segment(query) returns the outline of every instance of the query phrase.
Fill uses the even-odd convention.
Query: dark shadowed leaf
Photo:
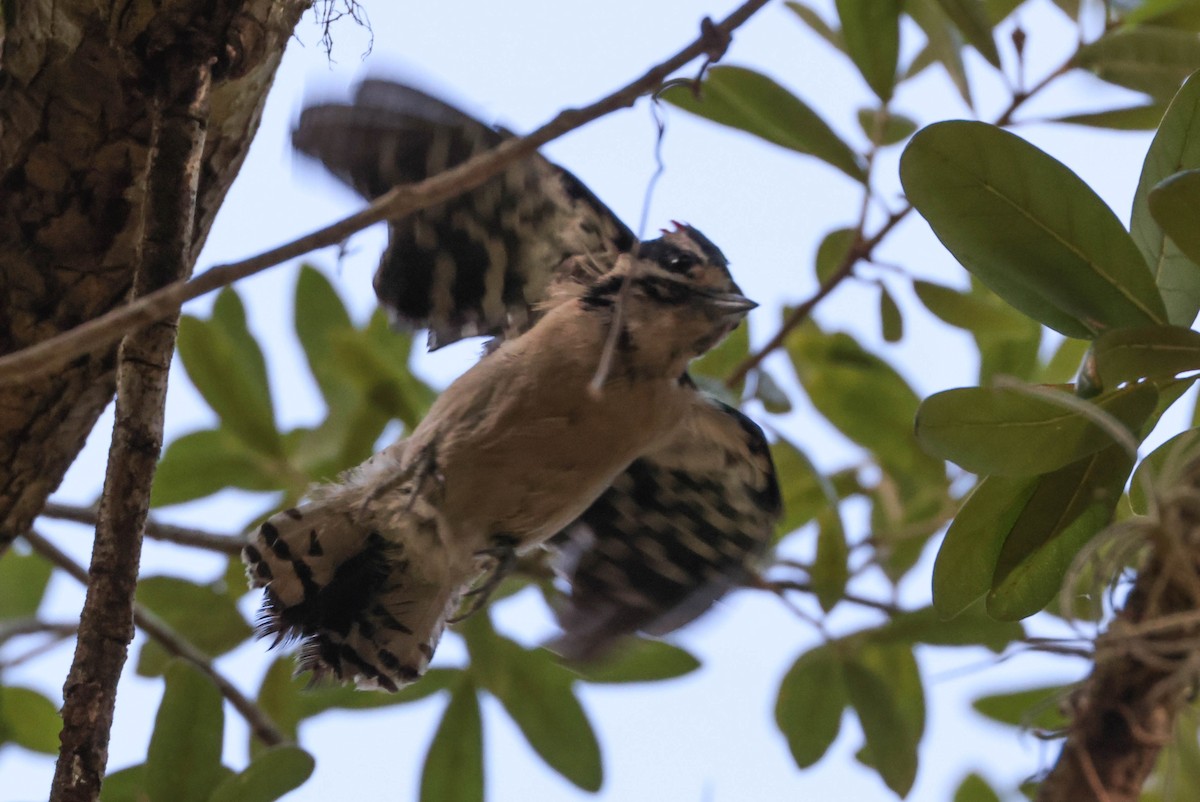
[[[965,778],[956,790],[952,802],[1001,802],[1000,797],[982,777],[972,772]]]
[[[256,340],[247,328],[244,308],[236,292],[227,288],[218,295],[210,319],[205,321],[185,314],[180,320],[178,344],[179,353],[189,378],[228,430],[253,450],[272,456],[282,455],[280,437],[277,431],[263,354]]]
[[[136,597],[139,604],[161,619],[174,630],[185,633],[192,644],[209,656],[218,656],[231,650],[251,636],[252,630],[238,610],[234,598],[207,585],[200,585],[175,577],[154,576],[141,579],[137,587]],[[171,658],[156,642],[149,641],[143,646],[136,670],[141,676],[155,676],[163,672]]]
[[[972,705],[976,711],[992,720],[1013,726],[1050,731],[1060,730],[1069,723],[1060,706],[1068,689],[1060,684],[985,696],[975,700]]]
[[[697,100],[689,86],[674,86],[663,92],[662,97],[674,105],[718,123],[746,131],[780,146],[821,159],[858,181],[864,180],[865,172],[857,154],[805,103],[767,76],[742,67],[720,66],[710,69],[702,85],[701,97]]]
[[[1035,491],[1028,498],[1001,549],[987,603],[988,613],[1002,620],[1018,620],[1039,611],[1054,599],[1062,587],[1063,579],[1079,551],[1110,521],[1132,467],[1128,454],[1119,446],[1111,446],[1088,457],[1038,478]]]
[[[1134,240],[1150,268],[1165,302],[1170,322],[1190,327],[1200,307],[1200,280],[1196,266],[1165,233],[1150,211],[1149,199],[1152,189],[1173,174],[1200,167],[1200,78],[1192,77],[1183,86],[1168,107],[1145,157],[1131,212],[1130,229]]]
[[[461,675],[452,688],[451,697],[425,758],[422,774],[420,794],[420,802],[444,802],[449,799],[458,802],[483,802],[484,796],[483,732],[476,689],[466,675]]]
[[[990,589],[1003,545],[1026,503],[1037,487],[1037,478],[992,476],[984,479],[976,486],[950,525],[937,556],[933,573],[933,602],[938,614],[945,619],[956,617],[988,593]]]
[[[1054,122],[1125,131],[1153,130],[1159,126],[1167,107],[1164,102],[1153,102],[1151,103],[1096,112],[1070,114],[1048,118],[1048,122]]]
[[[1196,225],[1196,211],[1200,206],[1200,170],[1193,169],[1175,174],[1155,186],[1149,194],[1150,211],[1154,219],[1174,244],[1192,264],[1190,270],[1183,264],[1178,265],[1181,274],[1178,278],[1185,283],[1187,291],[1193,294],[1200,292],[1200,233]],[[1179,321],[1186,325],[1192,321]]]
[[[10,547],[4,554],[0,555],[0,619],[9,618],[22,618],[36,616],[51,574],[51,565],[41,557],[33,554],[22,554]]]
[[[880,99],[886,102],[890,99],[895,85],[899,50],[899,21],[901,6],[900,0],[835,0],[847,51],[868,84]]]
[[[641,638],[627,638],[615,652],[598,662],[570,666],[584,681],[597,684],[654,682],[676,678],[691,673],[701,666],[700,661],[684,649],[667,643]]]
[[[909,198],[953,255],[994,291],[1023,312],[1069,336],[1087,338],[1109,328],[1165,322],[1166,313],[1150,273],[1133,242],[1115,215],[1081,179],[1059,162],[1018,137],[991,125],[966,121],[937,122],[914,135],[901,159],[901,178]]]
[[[304,783],[311,775],[315,765],[313,758],[298,746],[284,745],[266,750],[254,758],[245,770],[224,780],[216,789],[208,802],[273,802]]]
[[[801,769],[816,764],[834,742],[839,732],[841,720],[848,698],[843,678],[844,664],[832,646],[820,646],[801,655],[791,667],[781,683],[775,709],[776,724],[785,737],[794,759]]]
[[[871,765],[877,770],[887,786],[901,796],[906,795],[914,783],[917,767],[917,752],[925,721],[924,697],[919,672],[910,648],[902,645],[870,645],[846,662],[844,676],[849,699],[859,718],[866,741],[866,751]]]
[[[1200,457],[1200,429],[1192,428],[1170,438],[1143,459],[1136,468],[1129,490],[1129,499],[1133,511],[1139,514],[1146,514],[1149,509],[1147,494],[1147,485],[1164,489],[1178,486],[1184,478],[1187,467]]]
[[[921,404],[916,417],[917,438],[929,453],[954,462],[972,473],[1002,475],[1031,475],[1049,472],[1108,446],[1114,441],[1110,432],[1079,411],[1014,387],[953,389],[932,395]],[[1096,398],[1091,403],[1121,423],[1132,432],[1137,432],[1155,408],[1159,394],[1152,384],[1138,384],[1115,390]],[[1086,403],[1064,392],[1062,399],[1082,405]]]
[[[1165,100],[1172,97],[1186,78],[1200,67],[1200,38],[1193,32],[1150,26],[1113,30],[1096,41],[1081,48],[1074,59],[1076,65],[1093,73],[1103,80]]]
[[[1095,341],[1092,352],[1098,374],[1104,388],[1114,387],[1121,383],[1143,378],[1162,379],[1173,377],[1180,373],[1200,369],[1200,333],[1180,326],[1152,326],[1108,331]]]
[[[724,381],[748,355],[750,338],[748,322],[743,322],[721,342],[718,346],[690,364],[688,370],[694,377],[706,377],[722,385]],[[734,397],[734,404],[744,388],[744,381],[729,389]]]
[[[167,445],[155,474],[151,498],[151,506],[161,507],[202,498],[229,487],[261,491],[284,489],[286,467],[279,461],[248,448],[241,439],[228,430],[222,428],[193,432],[180,436]]]
[[[0,745],[8,742],[38,753],[53,755],[59,751],[59,732],[63,726],[58,713],[58,705],[36,691],[22,687],[0,686]]]
[[[892,113],[885,109],[863,108],[857,112],[858,121],[864,132],[871,141],[881,146],[887,146],[899,143],[911,136],[918,128],[918,124],[910,118]]]
[[[196,667],[177,659],[167,669],[165,675],[166,688],[157,715],[147,754],[145,777],[145,789],[149,802],[206,802],[225,774],[220,762],[223,737],[223,712],[220,692]]]

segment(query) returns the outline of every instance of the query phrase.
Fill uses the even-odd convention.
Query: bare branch
[[[233,555],[238,555],[245,544],[244,538],[239,535],[219,534],[192,528],[163,523],[147,519],[144,528],[144,535],[152,539]],[[41,514],[47,517],[95,526],[99,517],[96,507],[86,507],[63,504],[49,501]]]
[[[183,303],[321,247],[335,245],[361,229],[387,219],[396,219],[452,198],[477,187],[509,165],[533,154],[542,145],[616,110],[633,105],[639,97],[654,90],[667,77],[699,56],[718,56],[730,34],[766,4],[768,0],[748,0],[720,23],[703,25],[700,34],[692,43],[605,98],[581,108],[564,110],[530,135],[505,140],[497,147],[423,181],[394,188],[361,211],[320,230],[245,260],[215,267],[189,281],[178,281],[52,338],[0,358],[0,382],[17,382],[48,373],[79,357],[104,348],[127,334],[177,312]]]
[[[170,654],[190,662],[207,676],[250,726],[256,737],[269,746],[291,743],[292,739],[283,733],[266,712],[246,696],[217,670],[208,656],[168,626],[165,622],[143,607],[135,604],[133,610],[133,619],[136,625]],[[38,554],[65,571],[82,584],[88,585],[89,579],[87,571],[49,541],[35,533],[26,533],[25,538]]]

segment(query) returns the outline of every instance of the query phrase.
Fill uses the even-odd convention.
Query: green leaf
[[[1029,475],[1049,472],[1113,444],[1111,432],[1078,411],[1015,387],[954,389],[934,394],[921,404],[916,417],[917,438],[929,453],[954,462],[972,473],[999,475]],[[1064,400],[1080,404],[1091,403],[1121,423],[1132,432],[1137,432],[1156,407],[1159,392],[1149,383],[1127,386],[1086,402],[1066,393],[1061,394]]]
[[[1053,122],[1124,131],[1154,130],[1159,126],[1167,107],[1164,102],[1153,102],[1134,106],[1119,108],[1096,112],[1070,114],[1048,118],[1047,122]]]
[[[214,657],[224,654],[250,638],[253,632],[236,607],[236,602],[227,594],[207,585],[200,585],[176,577],[152,576],[139,580],[136,593],[137,602],[173,629],[188,635],[189,641],[207,655]],[[160,675],[170,663],[171,657],[157,643],[150,641],[143,645],[136,672],[143,677]]]
[[[420,797],[421,802],[483,802],[484,796],[483,732],[476,689],[465,675],[461,675],[452,688],[451,697],[425,758],[422,774]]]
[[[294,327],[299,341],[304,349],[309,367],[331,411],[345,412],[353,405],[353,399],[346,399],[348,387],[337,370],[332,347],[332,338],[335,332],[353,331],[352,322],[342,301],[327,278],[312,265],[304,264],[298,274],[295,292]]]
[[[192,432],[178,437],[167,446],[155,474],[151,497],[151,507],[162,507],[203,498],[230,487],[256,491],[282,490],[285,486],[282,476],[286,468],[280,463],[248,448],[241,439],[225,428]]]
[[[1176,174],[1156,185],[1150,192],[1149,205],[1152,216],[1174,244],[1192,264],[1191,269],[1185,276],[1176,276],[1186,284],[1186,289],[1193,292],[1200,291],[1200,236],[1195,225],[1195,213],[1200,203],[1200,170],[1193,169]],[[1179,264],[1181,274],[1187,266]]]
[[[1063,384],[1070,383],[1078,372],[1081,364],[1092,344],[1087,341],[1069,338],[1064,338],[1047,363],[1042,367],[1037,376],[1038,382],[1048,384]]]
[[[1200,333],[1180,326],[1151,326],[1116,330],[1105,333],[1095,341],[1092,352],[1098,374],[1104,388],[1114,387],[1121,383],[1143,378],[1160,379],[1171,378],[1182,372],[1200,369]]]
[[[771,372],[760,367],[754,371],[756,379],[754,387],[754,398],[760,401],[767,412],[774,414],[786,414],[792,410],[792,404],[785,391],[778,383]]]
[[[1059,594],[1064,578],[1077,554],[1111,519],[1132,467],[1131,459],[1120,446],[1114,445],[1051,473],[1041,476],[1010,531],[999,556],[987,605],[990,614],[1002,620],[1018,620],[1041,610]]]
[[[913,120],[905,116],[892,113],[885,108],[862,108],[857,111],[857,118],[861,127],[870,140],[880,146],[887,146],[897,144],[905,140],[917,130],[918,124]]]
[[[850,575],[849,564],[849,549],[838,508],[834,504],[820,511],[817,516],[819,526],[816,553],[810,572],[810,584],[823,610],[828,612],[842,600]]]
[[[893,615],[888,622],[878,628],[865,633],[872,643],[919,643],[947,646],[982,645],[998,655],[1010,644],[1024,638],[1024,628],[1017,622],[998,621],[987,615],[983,605],[977,602],[972,604],[951,620],[945,620],[933,606],[911,611],[906,611]],[[983,594],[977,593],[976,600]]]
[[[842,52],[846,51],[845,41],[840,31],[830,26],[818,13],[802,3],[790,0],[784,4],[790,9],[810,28],[834,48]]]
[[[982,777],[974,772],[966,776],[955,792],[952,802],[1001,802],[1000,797]]]
[[[921,280],[913,280],[913,289],[918,298],[929,311],[947,324],[976,333],[989,333],[1021,338],[1027,331],[1025,319],[1014,314],[1010,308],[999,306],[978,295],[961,292],[948,287]]]
[[[803,654],[797,659],[781,682],[775,708],[775,718],[777,725],[786,738],[794,760],[800,768],[806,768],[818,762],[838,736],[843,712],[848,703],[847,689],[843,680],[844,664],[835,650],[828,646],[821,646]]]
[[[876,95],[885,102],[890,100],[895,85],[899,50],[899,20],[901,8],[901,0],[836,0],[836,5],[848,54]]]
[[[99,798],[100,802],[145,802],[146,798],[144,790],[146,768],[144,763],[127,767],[117,771],[108,773],[104,778]]]
[[[223,712],[220,691],[196,668],[180,659],[171,663],[165,674],[166,688],[157,715],[147,754],[145,777],[145,790],[148,802],[206,802],[222,778],[221,756],[223,733]]]
[[[973,108],[970,86],[962,56],[963,41],[960,33],[937,0],[909,0],[905,5],[905,11],[921,28],[927,39],[927,46],[913,61],[908,70],[908,77],[915,75],[926,65],[934,62],[941,63],[967,106]]]
[[[303,784],[311,775],[315,766],[314,760],[307,752],[294,745],[282,745],[267,750],[255,757],[245,770],[228,778],[218,786],[208,802],[273,802]]]
[[[35,554],[21,554],[10,547],[6,552],[0,555],[0,619],[11,618],[24,618],[36,616],[49,581],[52,569],[51,564]]]
[[[885,286],[880,285],[880,312],[882,335],[885,341],[891,343],[899,342],[903,337],[903,318],[900,310],[895,301],[887,290]]]
[[[21,687],[0,686],[0,745],[9,742],[38,753],[53,755],[59,751],[59,733],[63,725],[56,704],[35,690]]]
[[[189,377],[199,392],[221,419],[224,427],[254,451],[275,457],[282,454],[281,441],[277,431],[263,354],[257,342],[246,326],[245,313],[240,299],[234,290],[226,287],[217,297],[210,320],[204,321],[185,314],[180,320],[178,343],[179,354]]]
[[[777,528],[781,535],[792,532],[815,518],[825,510],[837,508],[838,495],[828,478],[820,473],[805,453],[787,439],[781,436],[770,446],[777,474],[780,478],[784,515]]]
[[[570,666],[586,682],[597,684],[655,682],[676,678],[693,672],[701,666],[700,661],[688,652],[676,646],[663,642],[640,638],[627,638],[616,651],[598,662]]]
[[[906,796],[916,778],[917,752],[925,721],[924,697],[918,668],[909,647],[894,645],[873,645],[863,649],[852,659],[845,662],[844,678],[849,699],[859,718],[866,741],[866,748],[870,761],[890,789],[901,796]]]
[[[1200,455],[1200,430],[1192,428],[1173,436],[1153,451],[1137,466],[1130,485],[1129,498],[1133,512],[1142,515],[1147,514],[1150,506],[1146,494],[1147,483],[1157,490],[1177,486],[1184,480],[1187,469]]]
[[[1061,163],[1021,139],[994,126],[966,121],[936,123],[917,133],[904,151],[900,169],[905,192],[943,243],[963,265],[1008,302],[1030,316],[1068,336],[1088,338],[1108,328],[1166,322],[1162,300],[1135,245],[1113,213],[1085,183]]]
[[[964,503],[948,530],[937,555],[933,573],[933,606],[942,618],[949,619],[959,615],[989,592],[1004,543],[1025,506],[1037,487],[1037,478],[989,476],[978,484]]]
[[[821,159],[858,181],[866,180],[866,172],[858,156],[809,106],[769,77],[742,67],[718,66],[709,70],[701,88],[701,99],[695,98],[690,87],[674,86],[662,92],[663,99],[685,110],[719,123],[748,132],[777,145]]]
[[[573,674],[555,661],[551,653],[544,649],[528,650],[505,638],[491,632],[467,636],[473,669],[480,667],[479,682],[499,700],[531,746],[548,765],[578,787],[595,792],[601,787],[603,775],[599,746],[590,723],[572,688]]]
[[[992,35],[992,26],[983,3],[979,0],[938,0],[940,6],[969,44],[973,47],[991,64],[998,69],[1001,67],[999,54]]]
[[[1149,199],[1152,189],[1170,176],[1185,170],[1200,168],[1200,77],[1190,77],[1169,105],[1146,155],[1132,207],[1130,229],[1134,240],[1148,265],[1164,299],[1170,322],[1190,327],[1200,307],[1200,283],[1196,266],[1165,233],[1150,211]]]
[[[1183,81],[1200,66],[1200,38],[1193,32],[1153,26],[1115,29],[1094,42],[1080,48],[1074,59],[1075,66],[1088,70],[1103,80],[1130,89],[1143,92],[1161,100],[1169,99],[1178,91]]]
[[[723,387],[723,382],[748,355],[750,339],[748,323],[744,323],[735,328],[718,346],[690,364],[688,370],[694,377],[708,377],[715,380]],[[731,390],[735,397],[733,403],[740,397],[744,386],[744,380]]]
[[[842,266],[856,240],[857,234],[854,228],[840,228],[827,233],[819,245],[815,258],[815,272],[819,283],[823,286],[832,280],[835,274]]]
[[[972,705],[977,712],[997,722],[1023,728],[1029,728],[1046,731],[1058,731],[1067,726],[1068,721],[1061,710],[1061,703],[1068,689],[1060,684],[985,696],[975,700]]]

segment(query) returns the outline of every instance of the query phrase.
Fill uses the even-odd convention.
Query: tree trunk
[[[193,265],[215,216],[245,157],[285,46],[309,0],[180,0],[163,6],[142,0],[106,6],[80,0],[27,0],[6,6],[0,29],[0,355],[51,337],[122,303],[129,293],[141,242],[151,95],[166,52],[183,44],[210,55],[215,83],[190,253]],[[22,385],[0,385],[0,553],[31,524],[73,460],[115,390],[115,348],[76,361],[65,369]]]

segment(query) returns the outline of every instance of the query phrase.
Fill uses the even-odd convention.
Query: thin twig
[[[264,710],[246,696],[217,670],[207,655],[172,629],[157,616],[142,606],[135,604],[133,611],[134,623],[170,654],[185,660],[195,666],[213,682],[223,695],[247,722],[256,736],[266,745],[273,746],[292,742]],[[86,586],[89,582],[88,573],[84,568],[42,536],[31,532],[24,536],[35,552]]]
[[[238,535],[218,534],[197,529],[147,520],[144,527],[145,536],[156,540],[233,555],[239,555],[246,539]],[[96,525],[98,514],[96,508],[63,504],[51,501],[47,503],[42,513],[45,517],[91,525]]]
[[[633,105],[639,97],[655,89],[667,77],[699,56],[713,54],[715,36],[727,37],[766,4],[768,0],[748,0],[717,25],[702,26],[701,35],[678,52],[603,99],[581,108],[565,110],[529,135],[506,140],[493,149],[416,184],[404,185],[390,190],[361,211],[320,230],[245,260],[215,267],[189,281],[175,282],[52,338],[0,358],[0,382],[17,383],[59,369],[68,362],[111,345],[125,334],[175,313],[185,302],[317,249],[338,244],[357,231],[384,220],[398,218],[452,198],[478,186],[511,164],[533,154],[539,147],[608,113]]]

